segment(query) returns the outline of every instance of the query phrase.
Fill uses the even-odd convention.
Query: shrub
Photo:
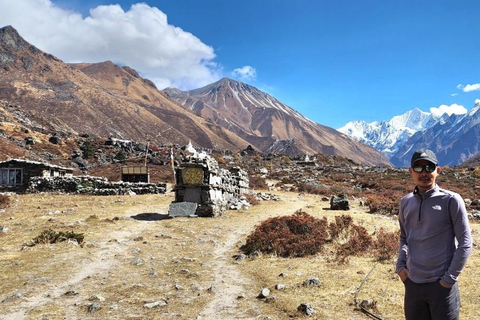
[[[245,254],[250,254],[256,251],[269,254],[274,254],[284,257],[299,257],[320,253],[326,243],[332,243],[336,258],[339,263],[347,263],[349,256],[372,255],[379,261],[383,261],[393,258],[398,251],[398,234],[386,232],[383,228],[380,229],[375,240],[364,227],[353,223],[352,217],[348,215],[336,216],[335,221],[328,224],[326,216],[321,219],[315,218],[300,210],[289,216],[270,218],[257,227],[255,231],[247,237],[246,244],[240,248]],[[341,238],[342,242],[332,241]]]
[[[80,148],[83,154],[83,158],[88,159],[93,158],[95,154],[95,148],[93,144],[89,141],[85,141],[84,143],[80,145]]]
[[[120,162],[125,162],[128,158],[126,154],[121,150],[115,155],[114,159]]]
[[[327,225],[327,218],[317,219],[300,210],[291,216],[275,217],[267,220],[257,227],[255,231],[247,237],[246,244],[241,247],[242,251],[248,254],[258,251],[269,254],[274,254],[284,257],[298,257],[315,254],[321,251],[328,238]]]
[[[248,193],[246,194],[244,194],[244,195],[246,199],[252,206],[257,205],[260,203],[260,202],[254,194]]]
[[[77,243],[81,244],[82,243],[84,239],[84,235],[68,231],[66,232],[61,231],[57,232],[51,229],[47,229],[49,230],[45,230],[39,235],[33,239],[33,245],[38,244],[45,244],[49,243],[51,244],[68,240],[69,239],[73,239],[77,241]]]
[[[347,231],[350,227],[352,223],[352,219],[351,216],[347,215],[344,215],[340,216],[336,216],[335,218],[335,222],[330,223],[329,228],[330,234],[332,239],[336,239],[337,238],[343,233],[347,232]]]
[[[6,195],[0,195],[0,209],[4,209],[8,207],[10,203],[10,197]]]
[[[376,240],[374,243],[375,254],[379,261],[383,261],[388,260],[396,256],[399,249],[399,235],[395,233],[391,232],[387,232],[381,227],[377,235]]]
[[[253,189],[267,189],[268,187],[265,178],[264,178],[257,176],[251,176],[250,174],[249,179],[250,187]]]
[[[373,238],[369,235],[367,231],[364,227],[357,225],[352,225],[351,230],[350,236],[347,242],[341,245],[337,251],[337,255],[340,261],[346,261],[347,257],[353,255],[358,255],[367,253],[373,243]]]
[[[480,178],[480,168],[476,167],[471,173],[471,176],[475,178]]]
[[[388,215],[393,215],[398,213],[398,207],[401,196],[393,196],[393,195],[389,197],[377,195],[369,195],[365,201],[365,205],[369,207],[370,213],[378,213]]]

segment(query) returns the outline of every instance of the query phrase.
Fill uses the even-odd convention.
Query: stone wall
[[[166,194],[166,183],[141,183],[119,182],[110,182],[105,178],[86,176],[74,176],[72,177],[50,177],[46,178],[42,177],[37,177],[31,178],[26,192],[57,192],[76,193],[100,195],[114,195],[137,194]]]
[[[245,201],[241,196],[249,191],[249,182],[248,175],[245,171],[238,167],[229,170],[218,167],[218,163],[214,158],[204,154],[186,159],[176,170],[175,201],[171,204],[169,214],[171,216],[194,216],[211,217],[218,216],[224,213],[226,209],[233,209],[238,208],[241,201]],[[186,173],[187,170],[193,170],[198,177],[191,180]]]

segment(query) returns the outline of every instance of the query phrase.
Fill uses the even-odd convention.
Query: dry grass
[[[0,319],[9,319],[262,319],[266,317],[273,319],[307,318],[296,310],[303,301],[309,303],[317,312],[311,319],[370,319],[356,309],[353,301],[360,284],[375,262],[373,257],[350,257],[348,265],[335,262],[334,247],[327,246],[322,254],[299,258],[285,258],[263,255],[242,260],[233,259],[255,226],[271,217],[290,215],[300,209],[317,218],[327,217],[329,221],[347,212],[325,210],[329,203],[320,201],[321,196],[278,193],[282,200],[278,202],[264,202],[245,211],[230,211],[218,218],[185,218],[163,219],[173,198],[172,193],[165,195],[115,196],[106,197],[40,194],[11,196],[9,207],[0,216],[0,225],[10,230],[0,235]],[[403,319],[402,303],[403,287],[394,272],[394,260],[389,260],[378,264],[364,285],[357,299],[375,301],[378,315],[385,319]],[[475,247],[460,281],[463,319],[480,319],[480,298],[476,279],[480,277],[480,255]],[[382,228],[392,232],[399,230],[395,218],[369,214],[355,204],[349,213],[356,223],[363,226],[372,234]],[[22,247],[46,229],[85,234],[84,247],[68,242]],[[309,278],[318,278],[323,284],[318,287],[303,287],[303,282]],[[257,299],[262,288],[269,288],[274,299]],[[472,223],[474,241],[478,243],[480,236],[480,224]],[[167,305],[149,309],[145,304],[165,300]],[[88,312],[89,305],[97,301],[101,308],[95,312]],[[275,284],[286,284],[285,290],[275,290]],[[17,293],[20,298],[12,298]]]

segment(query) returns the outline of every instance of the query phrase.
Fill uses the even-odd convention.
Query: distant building
[[[127,166],[122,168],[122,175],[121,180],[125,182],[139,182],[150,183],[150,174],[149,174],[147,166]]]
[[[0,162],[0,187],[6,187],[18,189],[23,189],[27,188],[30,178],[35,177],[69,177],[73,176],[73,169],[56,165],[22,159],[11,159]]]

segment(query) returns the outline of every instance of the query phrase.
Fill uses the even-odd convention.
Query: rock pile
[[[54,192],[77,193],[99,195],[114,195],[137,194],[165,194],[167,188],[166,183],[140,183],[118,182],[110,182],[105,178],[89,176],[75,176],[73,177],[35,177],[30,180],[27,192]]]

